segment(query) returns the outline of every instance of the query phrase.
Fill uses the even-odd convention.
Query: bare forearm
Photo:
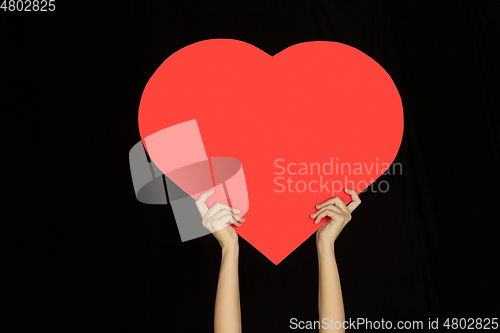
[[[335,258],[334,248],[333,244],[324,245],[319,243],[317,247],[318,253],[319,275],[319,290],[318,297],[319,319],[322,324],[325,317],[330,324],[337,322],[343,323],[345,319],[343,302],[339,275]],[[320,329],[320,332],[335,331],[340,332],[344,332],[343,328],[337,329],[330,327],[330,329]]]
[[[241,332],[241,318],[238,273],[238,262],[239,250],[238,245],[222,249],[222,257],[215,304],[214,323],[214,329],[215,333],[236,333]]]

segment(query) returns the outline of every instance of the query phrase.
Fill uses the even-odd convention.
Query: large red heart
[[[196,119],[208,156],[226,156],[238,159],[243,167],[247,185],[250,208],[245,215],[246,222],[235,231],[277,265],[322,225],[315,225],[309,215],[316,210],[314,206],[336,195],[347,203],[351,199],[343,190],[344,186],[353,188],[359,193],[377,179],[392,163],[399,149],[404,129],[402,102],[396,87],[387,72],[371,58],[355,48],[336,42],[318,41],[296,44],[272,56],[245,42],[227,39],[213,39],[194,43],[174,53],[154,73],[144,90],[139,109],[139,128],[142,139],[171,126]],[[162,172],[161,149],[146,147],[152,159]],[[177,142],[180,152],[184,143]]]

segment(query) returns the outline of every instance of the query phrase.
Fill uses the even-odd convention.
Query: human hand
[[[204,226],[215,236],[222,248],[234,246],[238,245],[238,236],[234,229],[229,225],[233,224],[238,227],[246,220],[234,213],[241,213],[241,210],[234,208],[222,203],[218,202],[213,205],[209,209],[205,202],[206,202],[207,198],[214,194],[214,189],[202,193],[196,201],[197,207],[202,217]]]
[[[338,197],[335,197],[324,202],[315,207],[319,210],[309,216],[316,219],[314,223],[318,224],[321,220],[323,218],[327,216],[331,219],[319,228],[316,234],[316,239],[317,245],[333,245],[333,244],[344,227],[352,218],[351,213],[360,205],[361,201],[355,191],[350,189],[346,188],[346,192],[351,195],[352,201],[346,206],[342,200]]]

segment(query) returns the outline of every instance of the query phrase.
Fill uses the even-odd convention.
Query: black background
[[[4,133],[4,190],[10,198],[3,200],[5,238],[2,265],[6,279],[2,286],[6,308],[0,325],[3,331],[36,331],[42,328],[68,332],[204,332],[212,330],[214,301],[220,260],[220,247],[211,235],[182,244],[169,206],[142,205],[135,199],[128,163],[128,150],[140,140],[137,117],[141,93],[150,76],[167,57],[184,46],[209,38],[231,38],[245,41],[272,55],[295,43],[317,40],[339,41],[359,49],[377,61],[392,77],[404,102],[405,132],[396,162],[403,164],[403,174],[381,176],[391,184],[387,194],[362,193],[363,202],[337,241],[336,250],[347,318],[366,318],[370,320],[423,320],[426,326],[428,319],[499,317],[498,190],[500,183],[499,133],[500,92],[500,5],[498,1],[336,1],[186,1],[56,2],[56,12],[34,13],[0,12],[2,37],[0,74]],[[247,332],[288,332],[290,318],[317,320],[317,261],[313,236],[276,266],[240,237],[240,283],[243,329]]]

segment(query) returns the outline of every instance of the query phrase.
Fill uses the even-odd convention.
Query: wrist
[[[323,241],[317,240],[316,244],[318,253],[334,253],[334,242]]]
[[[238,242],[233,242],[235,243],[225,244],[221,244],[222,254],[238,254],[239,250],[239,246]]]

